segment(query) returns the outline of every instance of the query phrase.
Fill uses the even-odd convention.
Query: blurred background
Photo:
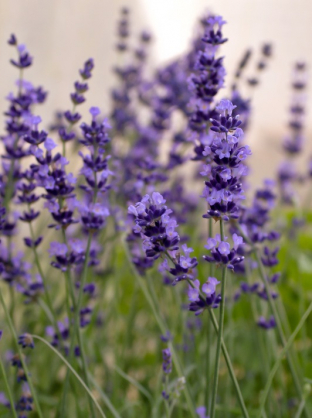
[[[206,11],[210,10],[217,14],[221,14],[228,23],[223,31],[230,40],[222,48],[228,75],[226,85],[230,85],[235,67],[246,48],[252,48],[257,53],[264,42],[272,42],[274,55],[262,77],[260,86],[254,90],[252,126],[249,132],[248,140],[253,152],[253,176],[256,183],[274,173],[276,163],[282,159],[280,143],[287,131],[288,109],[291,96],[290,87],[293,63],[304,60],[310,68],[312,60],[312,50],[310,42],[312,38],[312,0],[190,0],[4,0],[0,1],[0,65],[1,71],[0,96],[0,112],[5,110],[5,97],[13,88],[18,74],[8,62],[14,52],[6,43],[10,33],[15,33],[19,41],[26,44],[35,61],[25,78],[37,85],[43,85],[49,92],[49,99],[40,111],[45,125],[50,124],[54,110],[70,108],[69,94],[77,77],[77,71],[88,57],[95,58],[95,69],[90,84],[85,111],[92,105],[100,107],[105,114],[109,111],[109,92],[115,81],[112,68],[119,58],[114,48],[116,41],[116,26],[121,6],[128,6],[131,11],[131,32],[136,35],[143,29],[149,29],[153,35],[151,62],[156,65],[167,62],[185,51],[191,41],[197,19]],[[312,152],[312,119],[308,117],[306,124],[306,152],[302,158],[306,160]],[[308,87],[307,110],[312,110],[311,86]]]

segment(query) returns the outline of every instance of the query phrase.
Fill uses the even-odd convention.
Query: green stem
[[[210,374],[210,355],[211,329],[211,322],[207,316],[207,318],[207,344],[206,351],[207,349],[206,356],[206,371],[205,376],[206,374],[205,391],[205,400],[206,410],[209,411],[210,399],[209,393],[209,389],[210,385],[209,386]]]
[[[170,418],[170,410],[168,400],[164,398],[164,401],[166,413],[166,417],[169,418]],[[165,392],[168,393],[168,377],[166,374],[165,378],[164,387]]]
[[[37,396],[36,392],[34,388],[28,368],[25,361],[23,357],[23,354],[20,346],[18,343],[18,338],[12,321],[8,310],[5,303],[2,292],[0,289],[0,301],[6,316],[9,327],[14,340],[15,340],[16,345],[20,360],[22,364],[27,380],[36,408],[39,418],[43,418],[43,416]]]
[[[36,335],[32,335],[32,338],[35,339],[39,340],[42,342],[54,352],[63,362],[67,367],[74,375],[76,378],[80,383],[88,394],[91,402],[94,403],[101,416],[104,418],[106,418],[106,416],[103,411],[99,404],[88,387],[78,374],[69,363],[58,350],[55,349],[51,344],[41,337]]]
[[[36,247],[32,247],[33,252],[37,269],[40,275],[43,282],[44,288],[44,292],[46,297],[47,305],[48,308],[51,316],[53,326],[57,335],[58,335],[59,339],[59,341],[61,341],[56,318],[55,319],[54,311],[52,303],[48,289],[48,284],[44,273],[43,272]],[[35,236],[32,224],[29,221],[29,225],[31,237],[33,242],[35,241]],[[30,205],[28,205],[28,209],[30,212]]]
[[[137,381],[135,379],[124,372],[116,365],[115,364],[114,368],[117,373],[127,381],[137,388],[139,392],[140,392],[148,399],[151,404],[152,402],[152,397],[149,391]]]
[[[65,141],[62,141],[62,153],[63,157],[66,157],[66,146],[65,143],[66,145]]]
[[[75,311],[76,304],[74,291],[73,284],[71,278],[70,270],[68,268],[65,273],[66,285],[66,301],[67,313],[70,327],[72,323],[72,312],[70,308],[70,303],[71,301],[74,311]],[[65,414],[66,402],[69,386],[69,370],[67,370],[61,402],[60,411],[60,417],[65,418]],[[69,353],[69,362],[72,363],[74,351],[75,333],[72,333],[70,346]],[[63,228],[62,231],[63,242],[67,245],[67,240],[65,231]]]
[[[259,409],[259,418],[262,416],[264,409],[266,400],[275,375],[282,360],[285,354],[287,355],[287,353],[297,335],[300,331],[305,322],[310,314],[312,310],[312,301],[305,313],[302,317],[296,328],[292,334],[289,339],[285,344],[276,361],[270,373],[262,395],[261,401]],[[305,403],[304,405],[305,410],[307,411]],[[301,396],[302,399],[302,393]]]
[[[176,400],[173,400],[172,404],[170,405],[169,414],[169,418],[171,417],[173,411],[176,404]]]
[[[221,348],[223,332],[224,324],[225,302],[225,295],[226,273],[226,266],[224,266],[222,271],[221,288],[221,301],[219,307],[219,326],[217,342],[216,357],[215,363],[214,378],[214,382],[212,391],[211,406],[211,418],[215,418],[215,410],[217,393],[218,385],[219,371],[221,352]],[[220,239],[223,240],[222,234]]]
[[[88,372],[89,378],[89,379],[92,383],[94,385],[103,401],[106,405],[109,410],[114,417],[115,418],[121,418],[121,416],[120,415],[111,402],[110,399],[103,391],[92,375]]]
[[[235,388],[236,393],[241,409],[244,418],[249,418],[249,416],[239,385],[235,374],[234,369],[232,364],[225,344],[222,338],[221,342],[221,346],[222,350],[227,366],[229,373]],[[218,322],[212,309],[208,309],[209,314],[214,328],[216,333],[218,334],[219,332]]]
[[[82,302],[83,290],[86,281],[88,264],[92,237],[92,234],[89,234],[86,251],[83,269],[82,276],[79,288],[78,295],[77,303],[74,302],[74,317],[73,332],[71,340],[69,356],[70,363],[72,359],[74,351],[75,336],[77,336],[82,362],[82,366],[84,378],[86,383],[88,387],[90,387],[88,375],[88,371],[85,353],[82,341],[79,324],[80,320],[80,311]],[[61,408],[61,417],[64,417],[66,401],[68,391],[69,381],[69,372],[67,372],[66,376]],[[89,398],[89,404],[92,418],[95,418],[95,413],[93,404]],[[71,285],[71,292],[73,293],[72,282]],[[72,294],[73,299],[74,298],[74,294]]]
[[[249,415],[239,386],[228,352],[225,344],[222,337],[221,342],[221,346],[222,350],[232,381],[234,385],[238,401],[240,405],[242,413],[244,418],[249,418]],[[219,328],[217,320],[214,313],[212,309],[208,309],[208,311],[216,333],[217,335],[219,332]],[[188,280],[187,281],[190,286],[194,287],[194,283],[192,281]],[[169,259],[173,262],[173,261],[169,254],[166,253]],[[203,297],[205,296],[201,294],[202,298]]]
[[[153,299],[150,294],[144,281],[138,273],[135,268],[132,262],[128,249],[127,244],[124,239],[122,240],[124,248],[129,264],[134,275],[151,308],[154,315],[157,323],[162,333],[162,334],[166,334],[167,328],[163,320],[158,313],[160,309],[156,309]],[[183,371],[173,344],[170,341],[168,344],[172,354],[173,362],[180,378],[184,376]],[[196,418],[195,408],[190,392],[187,382],[184,389],[185,396],[189,411],[192,417]]]
[[[67,302],[70,306],[70,300],[71,302],[74,310],[75,312],[76,304],[74,289],[73,283],[71,279],[70,269],[67,269],[65,273],[65,276],[67,284],[67,293],[68,291],[67,298]],[[68,245],[68,244],[65,231],[66,230],[62,229],[62,235],[64,244]],[[69,305],[69,313],[68,311],[69,321],[71,317],[70,307]]]
[[[211,418],[215,418],[215,409],[217,393],[218,385],[219,373],[221,350],[221,343],[223,335],[224,320],[225,308],[225,297],[226,275],[226,266],[223,266],[221,282],[221,300],[219,308],[219,328],[217,342],[216,355],[214,375],[214,380],[212,392],[211,405]],[[224,241],[224,225],[222,220],[220,218],[220,229],[221,241]]]
[[[307,401],[303,398],[300,403],[298,409],[297,414],[296,412],[295,418],[300,418],[305,407],[305,402]]]
[[[9,310],[12,321],[14,324],[14,320],[15,304],[15,298],[14,289],[12,285],[9,286],[10,298],[10,308]]]
[[[209,383],[210,375],[210,363],[211,351],[210,347],[211,337],[211,322],[208,317],[207,332],[207,346],[206,351],[207,349],[206,356],[206,373],[205,396],[205,400],[206,410],[209,411],[210,407],[210,387]],[[212,237],[213,229],[213,223],[212,225],[213,219],[209,217],[208,224],[208,237],[210,238]],[[209,265],[209,273],[211,277],[213,273],[213,265],[211,262]]]
[[[8,397],[10,402],[11,408],[12,413],[14,418],[18,418],[16,410],[12,392],[10,387],[3,363],[1,357],[0,358],[0,367],[3,377],[4,384],[6,388]]]
[[[238,382],[236,378],[235,374],[229,355],[225,344],[222,337],[221,342],[221,346],[222,350],[228,369],[231,378],[235,388],[236,393],[241,409],[244,418],[249,418],[249,415],[246,407],[244,401]],[[217,335],[219,334],[219,328],[217,320],[213,311],[213,309],[208,309],[209,314],[214,328]],[[194,288],[194,284],[191,280],[187,280],[188,284]],[[200,297],[204,298],[205,297],[200,291]]]
[[[76,306],[74,312],[74,332],[73,336],[77,335],[78,341],[82,362],[84,378],[86,383],[89,388],[90,386],[88,375],[88,370],[86,358],[79,324],[80,324],[80,311],[82,303],[83,289],[85,285],[87,277],[89,257],[92,238],[92,234],[90,232],[89,234],[84,263],[82,278],[79,285],[78,297]],[[95,418],[95,413],[93,405],[90,399],[89,405],[92,417]]]

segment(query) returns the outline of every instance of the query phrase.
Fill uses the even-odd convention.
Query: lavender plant
[[[271,44],[264,43],[250,76],[247,71],[253,59],[251,49],[246,51],[233,73],[231,91],[225,90],[228,83],[221,50],[226,40],[223,17],[206,13],[199,21],[195,39],[186,53],[165,65],[148,72],[152,35],[144,29],[134,41],[129,8],[123,8],[117,26],[116,52],[123,58],[114,69],[117,84],[110,90],[111,106],[108,119],[103,116],[99,107],[89,103],[89,116],[85,121],[79,110],[86,106],[89,80],[96,69],[93,58],[85,60],[70,96],[71,110],[57,110],[53,121],[43,121],[39,115],[48,93],[41,87],[36,87],[24,78],[27,68],[33,65],[33,57],[13,34],[8,42],[18,56],[10,62],[19,71],[15,91],[7,95],[8,107],[4,114],[0,182],[0,275],[1,328],[0,335],[0,415],[14,418],[37,417],[189,417],[210,418],[243,416],[264,418],[311,417],[311,318],[312,304],[310,291],[311,257],[311,212],[295,192],[295,186],[308,180],[312,173],[300,174],[287,162],[278,171],[277,181],[265,179],[262,187],[256,189],[246,180],[250,171],[248,133],[253,109],[251,92],[257,87],[272,54]],[[304,92],[308,66],[297,62],[294,72],[290,133],[282,145],[291,162],[303,150]]]

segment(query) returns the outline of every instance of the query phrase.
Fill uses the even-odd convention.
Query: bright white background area
[[[70,104],[68,97],[83,61],[90,57],[95,58],[95,68],[87,98],[86,110],[90,105],[97,105],[104,111],[108,111],[109,89],[115,81],[111,71],[117,56],[113,48],[115,42],[116,24],[121,6],[126,5],[131,9],[132,31],[137,34],[143,28],[150,28],[155,38],[152,46],[153,62],[158,63],[167,61],[183,52],[189,45],[197,19],[208,9],[223,16],[228,23],[225,27],[225,34],[229,39],[222,49],[229,76],[246,48],[250,47],[257,50],[262,43],[268,41],[272,42],[274,47],[274,55],[259,87],[255,92],[253,104],[254,110],[253,123],[248,140],[253,149],[254,169],[256,176],[268,175],[274,172],[274,162],[280,159],[279,142],[286,132],[287,110],[290,97],[290,86],[291,66],[297,60],[304,60],[312,67],[312,0],[130,0],[126,1],[114,0],[0,0],[0,97],[4,98],[11,89],[18,72],[9,65],[8,61],[14,52],[5,42],[13,31],[20,41],[26,44],[34,59],[34,66],[26,72],[26,78],[34,83],[43,85],[49,92],[48,102],[39,111],[46,123],[50,122],[51,110],[67,108]],[[309,86],[308,109],[310,113],[307,122],[307,156],[312,150],[312,101],[311,86]],[[0,112],[5,110],[5,101],[0,98]]]

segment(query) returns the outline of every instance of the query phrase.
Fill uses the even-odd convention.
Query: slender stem
[[[157,323],[163,335],[166,333],[167,329],[166,325],[163,320],[159,314],[159,310],[157,305],[157,309],[144,281],[135,268],[132,262],[127,245],[124,239],[122,240],[127,259],[132,271],[152,310],[155,317]],[[175,349],[172,343],[170,341],[168,344],[172,354],[173,362],[175,366],[177,373],[180,378],[184,376],[181,364],[180,363]],[[196,418],[195,408],[194,403],[191,396],[189,388],[187,382],[184,389],[185,396],[189,411],[192,417]]]
[[[235,388],[236,393],[241,409],[244,418],[249,418],[249,416],[239,385],[235,374],[234,369],[232,364],[225,344],[222,338],[221,342],[221,346],[222,350],[228,369],[230,375]],[[212,309],[208,309],[209,314],[216,333],[219,333],[219,328],[217,320],[214,313]]]
[[[206,368],[205,379],[206,377],[205,386],[205,400],[206,410],[209,411],[210,399],[209,392],[210,384],[209,386],[210,374],[210,356],[211,330],[211,322],[207,316],[208,323],[207,321],[207,334],[206,339],[207,337],[206,360],[205,358],[206,364]]]
[[[221,300],[219,308],[219,328],[217,341],[216,358],[215,362],[214,379],[211,402],[211,418],[214,418],[215,414],[215,409],[217,393],[218,385],[219,373],[221,350],[221,344],[223,333],[224,322],[225,306],[225,296],[226,274],[226,266],[223,266],[221,282]],[[224,225],[222,220],[220,218],[220,229],[221,241],[225,240],[224,239]]]
[[[267,356],[266,351],[266,347],[264,338],[263,331],[257,327],[256,334],[256,338],[260,354],[260,364],[262,365],[261,370],[263,377],[263,383],[266,381],[270,371],[270,360]],[[254,321],[256,323],[260,315],[259,316],[258,312],[262,313],[261,304],[252,297],[249,297]],[[250,266],[248,262],[245,265],[247,281],[250,286],[253,284],[251,278],[252,280],[252,274]],[[283,409],[279,408],[276,400],[273,396],[273,400],[277,405],[272,407],[281,410]],[[274,355],[278,351],[273,349]],[[276,360],[276,355],[274,357]]]
[[[275,375],[282,360],[284,356],[288,351],[297,335],[300,331],[305,322],[310,314],[312,310],[312,301],[308,308],[302,317],[296,328],[292,334],[289,339],[285,344],[276,361],[270,372],[268,379],[263,392],[259,409],[259,418],[261,418],[262,414],[264,410],[266,400]],[[306,406],[304,403],[304,407],[306,410]],[[302,394],[301,397],[302,399]]]
[[[73,283],[71,277],[70,269],[68,268],[65,273],[66,280],[67,284],[67,288],[68,294],[67,296],[68,304],[70,304],[70,299],[72,304],[74,310],[75,310],[76,304],[74,289]],[[65,231],[66,230],[62,229],[62,235],[64,244],[68,244]],[[71,314],[69,311],[68,315],[70,321]]]
[[[138,390],[140,392],[148,399],[151,404],[153,400],[151,395],[149,391],[137,381],[135,379],[124,372],[116,365],[115,364],[114,369],[121,377],[122,377],[127,381],[136,387]]]
[[[300,418],[305,407],[305,404],[306,400],[307,399],[303,398],[300,403],[298,409],[297,414],[296,412],[295,418]]]
[[[166,417],[169,418],[170,418],[170,411],[169,404],[168,400],[164,398],[164,401],[166,413]],[[167,393],[168,391],[168,377],[166,374],[165,378],[164,387],[165,392]]]
[[[9,310],[12,321],[14,324],[14,320],[15,304],[15,300],[14,289],[12,285],[9,286],[10,298],[10,308]]]
[[[2,360],[0,356],[0,367],[3,377],[4,384],[6,388],[8,397],[10,402],[11,408],[12,413],[14,418],[18,418],[17,413],[15,407],[13,396],[8,380],[5,369]]]
[[[88,387],[90,386],[88,375],[88,370],[86,358],[82,340],[81,332],[79,324],[80,324],[80,311],[82,303],[83,289],[85,285],[87,277],[89,257],[92,238],[92,233],[89,233],[83,269],[82,278],[79,285],[78,297],[77,302],[74,313],[74,335],[77,335],[79,348],[82,361],[83,371],[85,381]],[[92,417],[95,418],[95,413],[93,405],[90,399],[89,405]]]
[[[264,285],[268,298],[269,304],[275,319],[277,331],[282,344],[285,349],[286,344],[286,340],[278,312],[272,296],[261,259],[258,248],[255,252],[255,256],[258,264],[261,279]],[[302,388],[295,368],[290,354],[287,349],[286,355],[290,370],[294,383],[297,394],[300,399],[302,399]],[[305,405],[305,413],[306,417],[310,418],[312,416]]]
[[[42,342],[54,352],[63,362],[67,367],[74,375],[76,378],[80,383],[88,394],[89,395],[89,399],[94,403],[100,414],[103,418],[107,418],[99,404],[88,387],[78,374],[74,369],[58,350],[57,350],[47,341],[41,337],[36,335],[32,335],[32,338],[35,339],[39,340]]]
[[[103,390],[90,373],[88,371],[89,379],[92,383],[94,385],[103,401],[106,405],[109,410],[114,417],[115,418],[121,418],[120,414],[118,412],[113,405],[109,397],[103,391]]]
[[[82,302],[83,290],[86,281],[88,264],[92,237],[92,234],[89,234],[86,251],[83,269],[82,276],[79,288],[78,295],[77,303],[74,303],[74,315],[73,332],[71,340],[69,358],[71,363],[74,351],[75,336],[77,336],[80,353],[82,361],[82,367],[85,381],[88,387],[90,387],[88,375],[88,371],[86,359],[81,336],[79,324],[80,322],[80,311]],[[61,408],[61,415],[63,418],[65,411],[66,399],[68,391],[69,381],[69,373],[67,372],[66,376]],[[95,413],[94,409],[93,404],[89,398],[89,404],[92,417],[95,418]]]
[[[59,339],[60,342],[61,340],[59,333],[57,322],[54,312],[53,306],[48,289],[48,286],[46,278],[42,268],[41,265],[36,247],[32,247],[33,252],[37,269],[43,282],[45,295],[46,296],[47,306],[49,310],[51,317],[53,326],[57,335],[58,335]],[[29,225],[31,237],[33,242],[35,241],[35,236],[32,224],[29,221]],[[28,205],[28,209],[30,210],[30,205]]]
[[[223,334],[224,323],[225,303],[225,295],[226,273],[227,269],[225,265],[222,270],[221,289],[221,301],[219,307],[219,326],[217,342],[216,357],[215,363],[214,378],[214,382],[212,392],[210,416],[213,418],[215,417],[215,411],[217,392],[218,387],[219,371],[221,351],[222,338]]]
[[[249,415],[239,386],[229,355],[225,344],[222,337],[221,342],[221,346],[224,357],[233,383],[235,388],[236,393],[241,409],[244,418],[249,418]],[[214,313],[212,309],[208,309],[208,311],[216,333],[218,334],[219,332],[219,328],[217,320]],[[188,284],[194,288],[194,284],[191,280],[187,280]],[[173,261],[169,254],[166,253],[169,259],[173,262]]]
[[[5,303],[2,292],[0,289],[0,301],[6,316],[9,327],[14,340],[15,340],[16,345],[20,360],[22,364],[27,380],[36,408],[39,418],[43,418],[43,416],[37,396],[36,392],[34,388],[28,368],[25,361],[23,357],[23,354],[20,346],[18,343],[17,333],[16,332],[12,321],[8,310]]]
[[[206,373],[205,396],[205,400],[206,410],[209,411],[210,407],[210,386],[209,382],[210,378],[210,366],[211,350],[210,346],[211,338],[211,322],[208,317],[207,331],[207,335],[206,362]],[[209,217],[208,224],[208,237],[210,238],[212,237],[213,227],[213,223],[212,225],[213,219]],[[213,273],[213,263],[209,263],[209,273],[211,277]]]
[[[234,369],[231,362],[226,346],[222,337],[221,342],[221,346],[224,357],[233,383],[235,388],[236,393],[241,409],[244,418],[249,418],[249,416],[239,385],[235,375]],[[209,314],[214,328],[216,333],[218,334],[219,332],[219,326],[217,320],[213,311],[213,309],[208,309]],[[188,284],[194,288],[194,284],[191,280],[187,280]],[[203,296],[200,291],[200,297],[204,298],[204,296]]]
[[[70,302],[72,302],[73,309],[75,310],[76,304],[73,284],[71,278],[70,270],[68,268],[65,273],[66,283],[66,299],[67,313],[70,326],[72,325],[72,312],[70,306]],[[62,397],[61,401],[60,410],[60,417],[65,418],[65,414],[66,402],[69,386],[69,370],[67,369]],[[73,356],[74,352],[75,334],[76,333],[72,333],[71,338],[69,353],[69,362],[72,363]],[[62,229],[63,242],[67,245],[67,240],[65,231],[66,230]]]
[[[172,400],[174,401],[172,402],[169,410],[169,418],[171,417],[173,411],[176,404],[176,400]]]

